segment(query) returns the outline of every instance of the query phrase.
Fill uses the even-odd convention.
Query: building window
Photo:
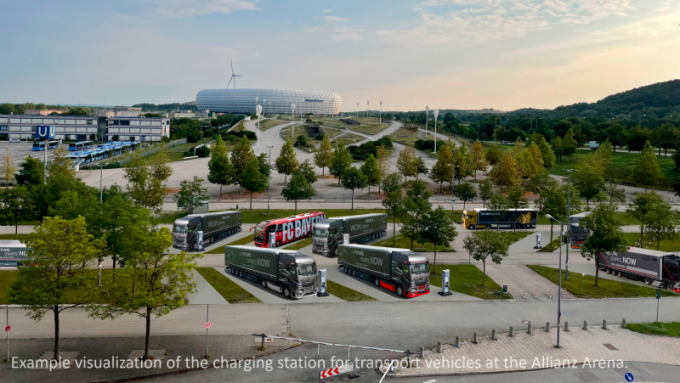
[[[120,123],[120,125],[124,126],[128,126],[130,125],[130,121],[128,120],[121,120]]]

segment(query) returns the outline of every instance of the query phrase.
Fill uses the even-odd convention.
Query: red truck
[[[326,215],[324,212],[315,211],[304,213],[283,218],[279,218],[262,222],[255,226],[254,244],[259,247],[269,247],[269,233],[276,233],[276,240],[275,245],[277,248],[284,244],[306,237],[312,237],[312,232],[313,224],[326,219]]]

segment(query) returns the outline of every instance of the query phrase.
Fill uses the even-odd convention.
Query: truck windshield
[[[187,226],[181,225],[175,225],[174,228],[174,232],[177,233],[187,233],[187,230],[188,232]]]
[[[298,265],[297,271],[299,276],[308,276],[315,275],[316,273],[316,268],[315,264],[308,264],[306,265]]]
[[[425,262],[423,263],[411,264],[410,267],[410,273],[413,274],[424,274],[429,272],[429,262]]]
[[[265,241],[266,232],[266,228],[269,222],[270,221],[266,221],[260,223],[256,225],[255,229],[254,240],[260,243],[264,243]]]
[[[328,235],[328,230],[324,229],[315,229],[313,233],[313,236],[316,237],[326,238]]]

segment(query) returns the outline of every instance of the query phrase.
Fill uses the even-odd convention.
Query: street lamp
[[[570,214],[570,199],[571,177],[571,173],[578,170],[566,169],[566,172],[568,172],[568,195],[567,218],[567,222],[571,223]],[[566,248],[565,275],[565,279],[568,280],[569,272],[568,268],[569,262],[569,251],[571,236],[571,224],[569,227],[568,241],[568,245]]]
[[[98,287],[100,287],[102,286],[101,281],[101,268],[102,270],[101,259],[98,265]]]
[[[371,102],[367,101],[367,105],[366,118],[368,118],[369,108],[369,103]]]
[[[379,122],[381,125],[381,120],[382,106],[383,102],[381,99],[379,103],[380,105],[379,118]]]
[[[433,112],[435,120],[435,124],[434,129],[435,132],[434,137],[434,152],[436,155],[437,145],[437,138],[436,134],[437,128],[437,121],[439,113],[439,110],[437,109],[436,108]]]
[[[269,166],[268,185],[268,195],[267,214],[271,213],[270,212],[270,190],[271,170],[271,148],[272,150],[273,146],[267,146],[267,147],[269,150]]]
[[[556,348],[560,348],[560,335],[561,313],[561,299],[562,281],[561,266],[563,238],[563,225],[565,224],[548,214],[545,216],[551,220],[560,224],[560,240],[559,263],[558,272],[559,276],[558,293],[558,304],[557,327],[557,339]],[[571,226],[576,226],[577,228],[578,224],[571,224]]]
[[[294,135],[294,129],[295,125],[294,120],[296,106],[295,104],[291,104],[292,122],[292,135]]]
[[[257,106],[256,104],[256,114],[258,119],[257,124],[257,143],[258,155],[259,153],[259,143],[260,123],[260,118],[262,110],[262,106],[258,104]]]
[[[266,99],[263,99],[263,103],[261,104],[266,105],[267,103]],[[266,109],[264,115],[266,118]],[[264,106],[263,109],[264,111]]]
[[[359,107],[359,102],[357,102],[357,117],[358,119]]]

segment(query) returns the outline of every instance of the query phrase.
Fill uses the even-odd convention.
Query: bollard
[[[588,330],[587,321],[584,320],[583,326],[583,330]]]
[[[479,333],[475,332],[473,334],[473,343],[477,344],[478,342],[478,334]]]
[[[621,326],[622,328],[626,328],[626,322],[625,317],[622,321]]]
[[[605,330],[607,329],[606,320],[603,320],[602,325],[602,329]]]
[[[437,345],[437,353],[441,353],[442,351],[442,344],[440,340]]]
[[[424,359],[424,356],[425,350],[423,346],[421,346],[420,349],[420,355],[421,359]]]
[[[569,332],[568,322],[565,321],[564,327],[564,331],[567,332]]]
[[[550,288],[549,293],[549,299],[552,299],[552,291]]]
[[[563,299],[566,299],[566,292],[567,292],[565,287],[563,290]]]
[[[460,337],[458,336],[455,337],[455,342],[454,347],[456,348],[460,348]]]
[[[491,338],[491,340],[496,340],[496,330],[494,329],[492,329]]]
[[[395,365],[399,364],[399,361],[398,360],[394,360],[390,366],[390,371],[391,373],[395,373],[396,368]]]
[[[509,337],[514,337],[514,330],[513,326],[510,326],[509,335]]]
[[[535,299],[538,299],[537,289],[535,289]]]
[[[523,299],[526,299],[526,289],[523,289]]]
[[[548,322],[546,322],[545,332],[550,332],[550,323]]]
[[[532,325],[530,324],[528,324],[527,329],[527,334],[531,335],[532,333]]]

